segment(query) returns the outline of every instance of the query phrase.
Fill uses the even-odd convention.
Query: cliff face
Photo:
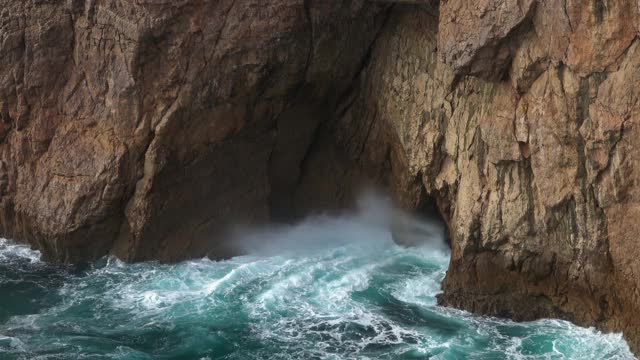
[[[175,260],[189,256],[228,255],[224,245],[215,239],[230,220],[249,222],[269,221],[271,208],[287,203],[270,197],[298,180],[300,166],[320,118],[316,109],[330,109],[350,85],[385,17],[387,5],[360,2],[246,1],[149,0],[139,1],[41,1],[3,0],[0,15],[0,106],[1,132],[0,161],[2,231],[5,235],[33,243],[51,260],[71,262],[98,257],[110,252],[130,261],[150,259]]]
[[[0,15],[0,202],[3,234],[37,245],[50,260],[73,262],[113,253],[131,262],[148,259],[175,260],[190,256],[225,256],[231,254],[224,231],[230,223],[287,219],[310,211],[345,206],[364,183],[386,185],[403,207],[421,208],[434,198],[449,228],[453,253],[440,302],[477,312],[523,319],[551,316],[624,332],[636,352],[640,347],[640,247],[636,246],[640,225],[640,88],[639,9],[636,1],[579,0],[379,1],[146,0],[126,3],[106,0],[39,1],[3,0]]]
[[[636,352],[640,343],[640,292],[638,240],[640,213],[640,128],[640,89],[640,46],[637,41],[638,5],[631,1],[445,1],[438,9],[397,6],[376,44],[363,89],[345,122],[373,121],[387,127],[396,137],[405,159],[407,176],[421,180],[426,193],[434,197],[449,227],[453,254],[439,302],[477,312],[524,320],[542,317],[562,317],[582,324],[623,331]]]

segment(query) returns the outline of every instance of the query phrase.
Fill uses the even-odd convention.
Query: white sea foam
[[[0,261],[7,261],[11,259],[24,259],[28,260],[33,263],[40,262],[40,258],[41,256],[40,252],[36,250],[32,250],[29,246],[21,244],[17,244],[8,240],[4,238],[0,238]]]
[[[0,335],[0,348],[6,345],[10,348],[14,350],[21,351],[26,351],[26,348],[24,343],[19,339],[14,337],[4,336]],[[1,350],[0,354],[2,354]]]
[[[475,316],[460,310],[437,307],[435,300],[448,263],[448,254],[443,245],[442,234],[430,230],[419,233],[434,237],[422,242],[420,247],[404,248],[393,243],[390,228],[392,211],[386,202],[365,200],[360,212],[337,217],[315,217],[296,225],[247,230],[236,235],[250,255],[219,262],[203,259],[168,265],[155,263],[127,264],[110,257],[81,276],[70,276],[62,286],[51,290],[60,300],[34,314],[16,315],[0,326],[0,355],[42,351],[48,355],[72,358],[101,357],[119,359],[137,358],[256,359],[341,359],[416,358],[453,359],[463,357],[477,359],[631,359],[632,355],[620,334],[602,334],[596,330],[577,327],[565,321],[547,320],[525,323]],[[15,257],[34,259],[39,253],[0,239],[0,262]]]

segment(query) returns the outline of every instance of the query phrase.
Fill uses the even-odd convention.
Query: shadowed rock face
[[[215,238],[229,221],[257,222],[270,220],[271,205],[289,204],[270,197],[284,191],[300,177],[300,166],[320,120],[350,86],[387,14],[388,4],[369,4],[362,1],[233,1],[30,1],[6,0],[0,2],[0,111],[2,143],[0,147],[2,230],[5,235],[31,242],[50,260],[70,262],[95,258],[110,252],[130,261],[157,259],[169,261],[211,252],[216,257],[230,254]]]
[[[630,0],[540,0],[356,1],[224,1],[30,1],[0,0],[0,201],[2,233],[38,246],[49,260],[72,262],[92,259],[111,252],[128,261],[155,259],[170,261],[207,254],[216,258],[234,253],[224,234],[228,224],[287,220],[305,213],[348,206],[363,184],[386,186],[403,208],[420,209],[434,197],[448,226],[453,256],[439,302],[477,312],[523,319],[552,316],[623,332],[634,350],[640,350],[640,248],[637,244],[640,229],[640,59],[638,2]]]

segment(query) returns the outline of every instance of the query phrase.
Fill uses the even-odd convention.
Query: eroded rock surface
[[[3,0],[0,21],[0,198],[2,233],[38,246],[49,260],[70,262],[93,259],[111,253],[130,261],[157,259],[168,261],[207,254],[217,257],[233,254],[225,232],[229,224],[285,220],[311,211],[346,207],[364,183],[388,187],[400,205],[416,210],[435,199],[451,236],[452,258],[440,303],[521,320],[553,316],[624,333],[635,352],[640,351],[640,246],[640,88],[639,4],[634,0],[511,0],[305,1],[203,0],[118,2],[105,0],[41,1]]]
[[[440,3],[439,13],[398,5],[376,43],[363,92],[352,111],[367,114],[347,121],[374,121],[394,135],[405,158],[407,177],[421,181],[427,194],[435,197],[448,224],[453,256],[439,302],[477,312],[525,320],[543,317],[560,317],[609,330],[623,330],[634,350],[639,350],[640,324],[636,315],[640,307],[637,240],[639,207],[638,187],[640,159],[637,133],[640,119],[637,83],[640,73],[637,34],[638,19],[637,4],[631,1],[607,2],[569,1],[565,2],[487,1],[475,3],[448,1]]]
[[[71,262],[94,258],[112,252],[127,260],[163,259],[173,260],[212,252],[216,256],[229,254],[215,239],[230,220],[250,222],[268,221],[272,190],[285,188],[299,177],[299,166],[317,128],[316,109],[330,108],[350,85],[386,16],[388,4],[371,4],[360,1],[196,1],[31,1],[4,0],[0,14],[0,112],[1,125],[2,233],[37,245],[50,260]]]

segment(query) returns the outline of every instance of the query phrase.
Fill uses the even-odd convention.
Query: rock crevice
[[[442,304],[523,320],[553,316],[624,333],[634,351],[640,348],[640,293],[640,251],[635,239],[640,231],[640,133],[640,89],[639,10],[636,1],[458,0],[365,1],[203,0],[118,2],[113,0],[35,1],[0,0],[0,230],[3,235],[33,244],[51,261],[77,262],[114,254],[128,261],[174,261],[195,256],[225,257],[235,253],[227,232],[231,224],[289,220],[313,212],[349,207],[362,186],[385,186],[400,206],[418,210],[434,199],[449,229],[453,257],[439,300]]]

